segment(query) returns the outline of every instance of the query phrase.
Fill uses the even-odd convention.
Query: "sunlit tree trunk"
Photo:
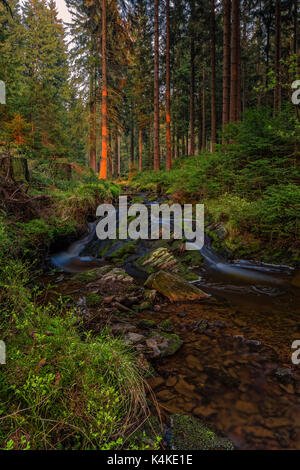
[[[102,0],[102,142],[101,161],[99,179],[107,179],[107,122],[107,97],[108,93],[107,88],[107,75],[106,52],[107,47],[106,24],[106,0]]]
[[[160,167],[160,134],[159,123],[160,119],[159,112],[159,0],[155,0],[154,3],[154,169],[159,171]]]
[[[223,104],[222,123],[224,127],[229,122],[230,110],[230,60],[231,62],[230,53],[230,47],[231,25],[231,0],[224,0],[224,15],[223,38]]]
[[[215,0],[211,0],[211,25],[210,32],[211,36],[210,41],[210,46],[211,52],[210,50],[211,66],[211,151],[214,151],[214,145],[216,142],[216,71],[215,48]]]
[[[171,92],[170,79],[170,4],[169,0],[166,0],[166,143],[167,147],[166,152],[166,168],[167,170],[171,169],[172,157],[171,130],[171,120],[170,97]]]

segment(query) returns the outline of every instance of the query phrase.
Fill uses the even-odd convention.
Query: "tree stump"
[[[12,180],[16,182],[29,182],[29,172],[28,168],[27,159],[22,157],[14,156],[7,152],[8,153],[0,153],[0,174],[6,178]]]

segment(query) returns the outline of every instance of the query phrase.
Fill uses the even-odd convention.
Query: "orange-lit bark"
[[[170,100],[170,42],[170,5],[169,0],[166,0],[166,141],[167,145],[166,158],[166,168],[167,170],[171,169],[172,159],[172,155],[171,132],[171,123]]]
[[[108,136],[107,123],[107,94],[108,96],[107,87],[107,78],[106,55],[106,0],[102,0],[102,142],[101,161],[99,179],[107,179],[107,140]]]

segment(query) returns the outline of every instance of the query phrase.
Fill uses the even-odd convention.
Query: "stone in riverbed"
[[[163,295],[168,298],[171,302],[182,301],[186,301],[201,300],[209,298],[209,296],[195,286],[187,282],[179,277],[179,276],[162,271],[153,274],[146,280],[145,286],[156,290]]]
[[[127,334],[124,339],[125,339],[125,342],[129,344],[133,344],[138,343],[144,340],[145,338],[144,336],[136,333],[131,333],[131,332]]]
[[[178,263],[175,257],[169,252],[167,248],[161,247],[152,252],[145,260],[141,260],[142,262],[142,266],[150,273],[157,270],[162,269],[167,269],[168,271],[177,272],[178,270]]]
[[[78,274],[72,277],[73,280],[83,282],[92,282],[97,280],[106,273],[111,270],[111,266],[104,266],[102,267],[86,271]]]
[[[146,341],[146,345],[148,349],[148,354],[153,358],[163,357],[170,356],[176,353],[181,346],[182,342],[178,335],[174,334],[171,334],[163,332],[154,332]]]
[[[174,331],[174,327],[170,319],[169,318],[163,321],[158,325],[160,330],[168,333],[172,333]]]

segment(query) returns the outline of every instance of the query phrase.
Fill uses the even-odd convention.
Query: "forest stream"
[[[237,449],[300,449],[300,368],[292,364],[292,342],[300,339],[299,306],[300,290],[291,284],[296,274],[292,267],[263,264],[259,262],[240,260],[229,262],[214,251],[206,234],[205,244],[200,252],[205,261],[199,266],[189,266],[199,279],[191,282],[211,297],[198,302],[172,303],[160,297],[152,309],[138,310],[134,319],[126,319],[125,326],[129,323],[133,330],[141,333],[141,329],[134,330],[142,321],[149,320],[158,323],[169,319],[182,341],[182,346],[175,354],[150,360],[156,372],[147,380],[153,389],[168,436],[169,416],[175,413],[192,415],[206,422],[222,435],[231,439]],[[96,223],[92,223],[86,236],[73,244],[64,252],[52,256],[51,263],[64,273],[55,271],[42,279],[44,283],[52,283],[55,275],[56,288],[60,293],[82,300],[86,287],[74,278],[74,274],[112,264],[110,255],[126,242],[117,241],[109,246],[104,257],[99,259],[96,255],[106,242],[98,240],[95,233]],[[136,292],[140,291],[148,274],[136,266],[134,261],[154,249],[152,241],[139,241],[137,251],[127,258],[123,268],[133,278]],[[117,295],[117,285],[111,285],[105,289],[105,296]],[[99,328],[94,319],[91,323],[95,329]]]

